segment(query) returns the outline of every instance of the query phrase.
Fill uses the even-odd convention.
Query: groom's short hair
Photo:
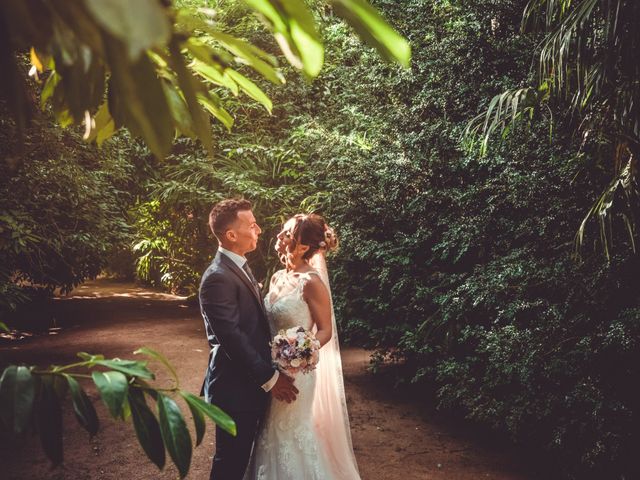
[[[219,241],[222,241],[226,232],[232,223],[237,219],[237,215],[239,211],[251,210],[252,206],[251,202],[245,199],[225,199],[215,204],[212,208],[209,215],[209,225],[212,232]]]

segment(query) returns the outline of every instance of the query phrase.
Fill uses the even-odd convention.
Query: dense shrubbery
[[[556,132],[550,145],[547,124],[513,133],[509,141],[482,158],[464,151],[459,138],[466,122],[490,95],[524,80],[535,42],[514,32],[525,2],[465,2],[465,8],[451,6],[458,2],[384,2],[386,11],[414,43],[414,66],[410,75],[392,71],[373,60],[347,68],[337,67],[317,86],[320,92],[354,84],[350,98],[321,97],[329,106],[318,121],[337,142],[329,146],[311,131],[308,136],[321,168],[331,164],[325,188],[332,192],[331,218],[339,221],[343,241],[334,282],[342,325],[354,341],[391,350],[409,366],[407,381],[425,382],[436,388],[441,407],[461,409],[468,418],[508,433],[515,441],[547,448],[557,461],[559,472],[575,478],[630,478],[639,473],[633,448],[638,442],[640,399],[628,382],[637,376],[640,357],[640,287],[633,275],[640,265],[637,256],[620,254],[608,265],[599,253],[587,252],[581,262],[574,257],[573,237],[587,208],[608,181],[609,171],[575,155],[575,141],[565,135],[561,104],[556,108]],[[341,125],[331,113],[350,111],[353,124]],[[337,36],[340,54],[349,57],[349,43]],[[366,144],[354,144],[353,138],[367,138]],[[588,238],[598,238],[595,225]]]
[[[88,278],[96,276],[107,264],[109,256],[113,250],[127,244],[129,228],[123,211],[130,195],[127,188],[128,177],[131,172],[128,164],[105,152],[99,153],[84,142],[78,134],[52,127],[45,119],[39,118],[28,132],[28,139],[23,146],[16,137],[16,129],[11,121],[0,120],[0,143],[4,160],[0,182],[0,303],[0,312],[3,316],[34,294],[34,289],[50,292],[57,288],[65,293]]]
[[[342,249],[333,263],[335,296],[343,329],[354,343],[387,349],[406,362],[407,381],[425,383],[436,389],[441,407],[460,410],[470,419],[508,433],[514,441],[547,449],[558,463],[557,471],[574,478],[629,478],[639,470],[632,447],[637,442],[640,399],[629,385],[640,359],[640,290],[632,275],[640,262],[623,247],[608,266],[599,249],[585,249],[582,260],[575,256],[574,237],[586,210],[609,180],[610,171],[589,159],[589,144],[576,156],[580,139],[571,138],[561,103],[554,105],[555,131],[550,143],[548,121],[515,131],[506,142],[491,149],[485,158],[464,150],[461,138],[466,124],[493,94],[527,81],[538,39],[517,33],[525,2],[377,2],[414,44],[413,70],[409,73],[384,65],[370,54],[361,55],[340,23],[325,29],[329,39],[328,70],[311,86],[290,82],[284,94],[306,96],[309,100],[290,108],[296,115],[290,127],[305,131],[299,147],[310,155],[313,175],[330,194],[322,208],[342,233]],[[586,236],[595,244],[599,235],[594,223]]]
[[[640,398],[633,386],[640,364],[640,286],[636,278],[640,262],[627,248],[617,248],[609,265],[598,249],[584,249],[582,259],[575,255],[574,236],[586,211],[610,180],[610,169],[589,157],[606,140],[572,138],[564,104],[551,104],[556,126],[550,142],[548,120],[517,128],[503,144],[495,144],[484,158],[463,148],[463,129],[494,94],[529,82],[538,38],[518,33],[525,0],[470,1],[382,0],[375,3],[412,42],[414,54],[411,72],[381,63],[373,51],[364,51],[344,25],[327,17],[323,25],[327,46],[325,70],[313,84],[291,74],[284,88],[264,86],[274,104],[273,117],[246,105],[236,113],[235,133],[216,136],[218,156],[211,162],[191,141],[180,141],[166,161],[159,164],[126,137],[115,138],[109,146],[118,162],[110,171],[129,172],[127,190],[138,196],[127,198],[139,278],[180,291],[193,291],[214,249],[206,223],[209,206],[219,198],[240,194],[252,200],[264,229],[263,242],[253,262],[262,278],[275,266],[270,243],[281,219],[302,209],[320,209],[338,229],[343,245],[332,263],[335,300],[343,332],[352,343],[381,348],[405,363],[405,380],[432,386],[442,407],[461,411],[471,420],[507,433],[515,441],[549,450],[565,478],[635,478],[640,472],[633,447],[638,444]],[[56,159],[57,175],[35,174],[49,164],[37,160],[17,171],[35,170],[23,180],[12,176],[23,191],[55,191],[29,210],[46,208],[81,220],[91,215],[88,234],[63,253],[73,267],[63,267],[62,285],[70,286],[98,270],[110,245],[119,242],[125,230],[111,211],[122,202],[116,187],[125,180],[104,183],[104,177],[78,160],[78,167]],[[274,51],[267,34],[231,7],[219,17],[265,50]],[[3,249],[30,249],[53,226],[32,216]],[[93,208],[64,210],[78,194]],[[597,247],[598,226],[590,223],[586,238]],[[45,265],[43,278],[63,252],[56,252]],[[63,182],[71,182],[65,197],[56,197]],[[623,247],[628,236],[620,234],[616,244]],[[73,152],[85,151],[74,143]]]
[[[427,384],[436,390],[441,407],[460,410],[471,420],[507,433],[515,441],[549,450],[565,477],[621,478],[638,472],[631,445],[637,444],[639,399],[630,386],[640,360],[640,293],[632,275],[640,265],[637,257],[619,252],[608,266],[599,251],[585,249],[582,260],[575,257],[574,235],[586,210],[609,180],[610,171],[589,159],[589,145],[582,145],[582,155],[575,155],[580,139],[571,138],[561,103],[554,105],[555,131],[551,142],[546,119],[532,127],[519,127],[505,143],[492,147],[486,157],[465,150],[461,141],[466,124],[496,93],[528,81],[537,38],[518,33],[524,1],[476,2],[387,1],[376,3],[413,43],[414,61],[410,72],[380,63],[373,52],[363,51],[341,23],[326,23],[324,33],[328,45],[326,70],[312,85],[290,75],[284,89],[266,88],[274,103],[274,118],[254,111],[239,118],[238,133],[225,138],[222,157],[215,164],[194,160],[193,150],[169,163],[153,181],[162,214],[154,217],[169,221],[166,239],[184,252],[183,260],[195,267],[185,276],[193,286],[208,257],[202,254],[206,233],[203,229],[209,204],[224,195],[243,194],[258,203],[258,216],[267,227],[261,251],[261,274],[274,264],[267,243],[281,218],[300,209],[302,199],[319,191],[305,206],[320,208],[339,229],[343,246],[333,262],[335,296],[343,331],[353,344],[379,347],[405,362],[405,380]],[[254,24],[243,21],[236,32],[269,49],[269,45]],[[271,175],[277,158],[286,162],[278,175]],[[586,236],[595,243],[599,235],[594,223]],[[194,213],[195,223],[188,223],[179,211]],[[172,276],[184,270],[169,266]]]

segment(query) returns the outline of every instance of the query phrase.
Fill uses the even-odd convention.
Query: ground
[[[526,473],[525,462],[518,451],[484,432],[470,432],[466,423],[447,418],[405,389],[394,389],[387,375],[374,375],[367,369],[371,352],[356,348],[343,348],[345,383],[355,452],[363,480],[533,480],[535,476]],[[21,363],[40,365],[71,363],[77,352],[102,353],[107,357],[134,358],[132,352],[141,346],[147,346],[165,354],[176,368],[184,389],[198,393],[207,364],[207,345],[201,318],[196,307],[185,304],[184,299],[127,284],[102,280],[85,284],[74,291],[70,297],[55,299],[53,308],[55,326],[45,334],[0,342],[0,364]],[[138,443],[131,423],[112,420],[91,385],[85,386],[97,410],[101,423],[99,434],[93,439],[77,424],[68,400],[64,409],[64,465],[53,470],[42,452],[37,438],[29,438],[17,444],[0,445],[0,478],[9,480],[158,479],[178,479],[178,472],[170,461],[162,472],[147,459]],[[207,479],[214,447],[214,430],[209,423],[203,443],[195,448],[188,479]],[[158,383],[168,385],[170,381],[159,364],[151,363],[150,367],[158,374]]]

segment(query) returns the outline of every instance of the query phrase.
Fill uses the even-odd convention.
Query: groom
[[[246,200],[226,199],[214,205],[209,216],[209,226],[220,244],[214,260],[204,273],[200,285],[199,300],[210,349],[209,362],[201,393],[207,401],[220,407],[235,420],[238,434],[234,437],[216,426],[216,450],[209,480],[241,480],[247,465],[258,426],[266,409],[269,393],[279,401],[294,401],[298,392],[290,377],[281,374],[272,366],[269,344],[271,337],[259,287],[245,259],[245,254],[256,249],[258,237],[261,231],[251,210],[251,203]]]

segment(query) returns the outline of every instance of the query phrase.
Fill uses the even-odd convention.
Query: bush
[[[56,289],[65,293],[88,278],[96,277],[106,264],[109,253],[127,240],[128,227],[122,210],[128,193],[121,190],[122,177],[126,175],[126,166],[85,144],[77,134],[52,127],[45,118],[40,118],[28,133],[28,144],[21,153],[12,122],[0,118],[0,143],[6,163],[3,169],[5,173],[0,180],[0,289],[0,312],[4,316],[32,297],[31,293],[41,289],[49,293]]]

